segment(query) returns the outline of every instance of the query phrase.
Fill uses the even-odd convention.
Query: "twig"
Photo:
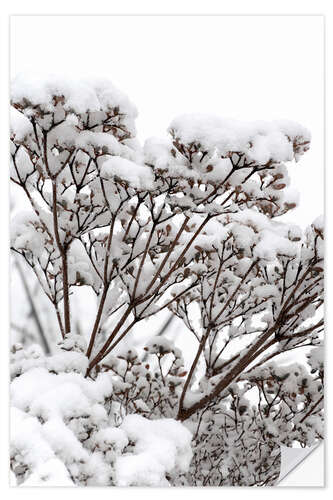
[[[38,315],[27,281],[18,259],[15,259],[15,264],[19,273],[26,295],[31,309],[32,315],[34,319],[44,350],[46,354],[50,354],[50,348],[47,341],[45,333]]]

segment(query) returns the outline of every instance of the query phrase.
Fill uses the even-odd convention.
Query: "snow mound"
[[[38,106],[45,112],[53,112],[59,99],[63,101],[63,105],[66,110],[81,114],[88,111],[92,112],[105,111],[117,107],[123,112],[136,119],[137,114],[136,108],[129,100],[126,95],[119,90],[107,79],[93,78],[76,79],[53,74],[47,75],[26,72],[16,76],[11,85],[11,100],[14,105],[19,106],[25,102],[30,102],[31,106]]]
[[[170,473],[176,470],[180,472],[187,472],[192,456],[191,444],[192,436],[190,432],[181,424],[171,419],[163,419],[151,421],[139,415],[128,415],[124,420],[121,427],[126,433],[130,441],[134,443],[134,453],[131,455],[125,455],[118,458],[116,467],[117,483],[120,486],[168,486],[169,484],[165,476],[166,473]]]
[[[95,380],[84,378],[83,373],[68,370],[70,361],[77,369],[77,361],[72,355],[85,357],[82,353],[73,351],[61,351],[53,356],[44,357],[36,347],[34,357],[29,356],[30,364],[22,348],[13,349],[15,368],[11,385],[11,467],[18,485],[31,486],[122,486],[137,485],[168,486],[167,474],[179,471],[184,473],[188,470],[192,456],[191,443],[192,435],[182,424],[171,419],[149,420],[138,415],[128,415],[123,418],[119,412],[119,405],[113,398],[112,374],[106,372],[98,374]],[[62,347],[68,347],[71,339],[64,340]]]
[[[118,156],[114,156],[104,162],[101,171],[101,176],[107,179],[114,178],[127,182],[131,187],[144,190],[153,188],[153,177],[152,170],[148,167],[134,163],[134,162]]]
[[[244,122],[232,119],[224,119],[213,115],[197,114],[186,114],[174,119],[169,127],[170,133],[183,144],[200,144],[203,150],[217,149],[222,156],[232,152],[238,152],[245,153],[249,159],[253,160],[261,166],[270,160],[274,162],[291,161],[294,157],[297,161],[301,155],[308,149],[311,138],[310,132],[302,126],[292,121],[282,120],[267,122],[262,121]]]

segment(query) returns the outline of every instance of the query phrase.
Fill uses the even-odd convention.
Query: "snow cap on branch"
[[[248,158],[254,160],[258,165],[263,165],[270,161],[276,162],[296,160],[308,149],[311,138],[310,132],[304,127],[294,122],[281,120],[270,122],[258,121],[252,122],[243,122],[231,119],[224,119],[213,115],[197,114],[187,114],[173,120],[169,128],[170,134],[184,144],[200,144],[201,149],[208,150],[215,149],[222,155],[227,155],[231,152],[244,152]]]
[[[11,99],[14,107],[21,108],[26,108],[29,104],[29,113],[33,114],[39,111],[46,113],[51,113],[55,111],[58,103],[62,103],[65,110],[69,113],[82,114],[88,112],[106,111],[118,107],[121,113],[125,113],[134,120],[137,116],[137,112],[136,107],[132,104],[124,93],[119,90],[107,79],[93,78],[73,79],[59,75],[41,75],[30,73],[20,73],[13,81],[11,87]]]

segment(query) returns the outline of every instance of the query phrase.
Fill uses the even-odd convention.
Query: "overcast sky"
[[[173,117],[186,112],[206,112],[228,117],[250,120],[267,120],[283,118],[297,121],[309,128],[313,137],[311,150],[303,157],[300,163],[290,169],[293,184],[301,193],[300,207],[287,217],[304,226],[323,211],[323,110],[324,106],[323,61],[323,18],[319,16],[85,16],[19,16],[11,18],[11,76],[27,70],[109,77],[121,90],[126,92],[139,109],[137,125],[140,141],[152,135],[162,136]]]

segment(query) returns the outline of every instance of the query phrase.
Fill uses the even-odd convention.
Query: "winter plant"
[[[11,429],[11,468],[18,485],[230,485],[259,486],[275,484],[280,471],[280,445],[306,447],[323,438],[323,318],[323,219],[319,217],[304,231],[280,218],[297,206],[297,194],[289,186],[288,170],[310,147],[310,134],[304,127],[289,121],[246,123],[204,115],[181,116],[170,123],[168,138],[150,138],[141,148],[135,132],[136,109],[127,97],[106,80],[71,80],[20,75],[11,86],[11,181],[25,194],[27,210],[17,212],[12,223],[11,247],[26,289],[35,277],[40,291],[32,309],[43,341],[38,344],[22,335],[22,342],[12,344],[11,381],[12,424]],[[143,333],[151,318],[163,311],[173,315],[194,355],[190,363],[184,362],[182,349],[170,337],[170,327],[147,340]],[[81,289],[90,289],[97,302],[96,314],[88,330],[77,329],[77,295]],[[46,300],[49,313],[45,318],[37,309]],[[294,352],[303,354],[289,361]]]

